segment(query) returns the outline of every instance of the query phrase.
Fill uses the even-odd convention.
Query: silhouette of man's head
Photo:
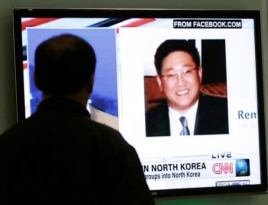
[[[81,90],[86,84],[90,78],[94,75],[96,62],[96,58],[95,53],[92,47],[88,42],[81,38],[77,36],[70,34],[65,34],[53,37],[41,43],[37,48],[35,54],[35,82],[37,87],[44,93],[48,95],[55,96],[61,96],[73,94]]]

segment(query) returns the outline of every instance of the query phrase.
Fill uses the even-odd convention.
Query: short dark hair
[[[50,38],[41,43],[37,48],[35,52],[35,75],[37,87],[45,93],[51,95],[55,95],[62,96],[76,93],[82,89],[90,78],[95,72],[96,58],[94,50],[88,42],[81,38],[72,34],[61,34],[61,35]]]
[[[162,68],[162,62],[164,58],[172,52],[177,51],[183,51],[189,53],[192,57],[197,67],[201,66],[200,65],[200,58],[199,53],[195,45],[195,40],[186,40],[174,39],[170,39],[161,43],[157,49],[154,58],[154,62],[157,72],[160,76]]]

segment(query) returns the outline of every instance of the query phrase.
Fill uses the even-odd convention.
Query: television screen
[[[69,33],[83,38],[93,46],[97,59],[94,88],[87,107],[93,119],[119,130],[127,141],[134,146],[141,160],[145,178],[153,195],[157,196],[238,192],[265,191],[267,186],[262,69],[262,61],[259,11],[209,10],[123,9],[14,9],[14,36],[18,121],[28,118],[36,109],[42,98],[40,91],[35,86],[33,80],[35,48],[43,41],[53,36]]]

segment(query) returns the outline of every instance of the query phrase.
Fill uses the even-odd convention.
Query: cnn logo
[[[227,163],[227,162],[225,163],[214,163],[212,167],[212,170],[214,174],[233,174],[234,170],[233,162]]]

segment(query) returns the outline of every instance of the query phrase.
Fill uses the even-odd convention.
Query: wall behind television
[[[2,132],[16,122],[15,93],[14,62],[13,55],[12,13],[13,8],[20,7],[36,7],[59,8],[87,8],[91,7],[102,8],[113,8],[117,7],[124,8],[166,8],[189,9],[240,9],[245,10],[249,9],[260,10],[262,19],[262,31],[264,76],[265,94],[265,101],[268,102],[268,54],[267,9],[267,4],[268,0],[226,0],[222,1],[212,0],[132,0],[134,1],[126,0],[53,0],[39,1],[37,0],[1,0],[0,3],[0,114],[0,133]],[[175,197],[171,198],[157,199],[157,204],[162,205],[185,204],[183,205],[196,204],[215,204],[219,205],[223,204],[248,205],[260,205],[268,203],[268,194],[258,194],[244,195],[234,194],[232,195],[202,196],[188,197]],[[266,117],[268,120],[268,104],[266,103]]]

